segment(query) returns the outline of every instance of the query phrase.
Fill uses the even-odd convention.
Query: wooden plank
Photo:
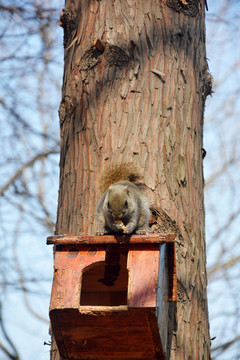
[[[156,355],[155,359],[158,360],[165,360],[165,354],[164,354],[161,340],[158,327],[156,315],[156,312],[150,312],[149,310],[148,315],[149,323],[152,336],[154,345],[155,345],[155,351]]]
[[[168,265],[167,263],[168,269],[169,293],[168,300],[171,301],[177,301],[177,283],[176,264],[176,260],[175,243],[173,242],[174,243],[170,243],[167,245],[167,249]]]
[[[103,236],[97,235],[63,235],[49,236],[47,239],[47,244],[50,245],[52,244],[57,245],[83,245],[100,244],[98,245],[105,244],[138,244],[157,243],[161,244],[167,242],[173,242],[175,238],[175,234],[150,234],[146,235],[101,235]]]
[[[64,268],[69,268],[69,267],[81,270],[91,264],[94,263],[105,260],[105,249],[101,246],[94,246],[94,248],[89,246],[83,249],[76,246],[65,246],[55,252],[54,261],[54,268],[55,270],[59,268],[63,269]]]
[[[65,358],[79,359],[116,360],[161,360],[166,359],[162,353],[161,341],[156,332],[151,329],[157,329],[157,320],[154,309],[144,308],[146,309],[126,309],[121,307],[107,311],[100,308],[98,313],[94,308],[96,307],[86,307],[83,310],[81,306],[80,311],[71,309],[54,311],[54,310],[49,313],[61,356]]]
[[[133,250],[130,249],[128,253],[128,261],[127,266],[129,271],[128,294],[128,303],[129,307],[156,307],[157,286],[158,282],[159,256],[159,245],[155,244],[154,248],[151,250],[147,249],[139,251],[138,247],[136,245]]]
[[[107,314],[108,313],[113,313],[114,311],[119,312],[124,311],[128,311],[128,306],[126,305],[122,305],[118,306],[80,306],[79,308],[79,312],[82,314],[94,316],[101,316],[99,315],[106,316]]]
[[[55,255],[54,268],[54,275],[52,288],[50,305],[50,309],[78,308],[80,304],[81,284],[82,272],[86,267],[91,265],[97,262],[105,261],[105,249],[99,249],[94,251],[79,251],[76,249],[69,247],[65,247],[64,251],[56,251]]]
[[[169,301],[168,303],[169,295],[169,278],[167,262],[168,262],[167,255],[167,245],[165,244],[161,246],[160,253],[160,261],[158,281],[157,304],[157,311],[158,325],[163,351],[166,352],[167,346],[167,340],[168,332],[167,334],[168,324],[168,315]]]
[[[158,326],[164,353],[166,353],[167,349],[168,331],[168,324],[169,316],[168,318],[169,305],[169,301],[177,301],[177,292],[175,254],[175,249],[174,244],[164,243],[160,248],[160,262],[158,280],[157,303],[157,310]]]
[[[69,268],[70,269],[57,269],[54,273],[53,283],[52,288],[50,304],[50,309],[78,308],[79,304],[79,289],[80,285],[79,276],[80,276],[79,272],[73,269]]]

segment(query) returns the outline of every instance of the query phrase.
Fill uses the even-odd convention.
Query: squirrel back
[[[99,184],[99,189],[101,193],[104,193],[110,185],[122,181],[127,181],[132,183],[136,183],[140,178],[140,172],[138,166],[131,162],[127,163],[128,162],[121,162],[121,163],[114,165],[112,164],[107,167],[100,177]]]
[[[100,190],[103,194],[98,204],[97,217],[101,226],[104,229],[100,233],[122,232],[128,234],[135,232],[139,234],[146,234],[148,230],[150,212],[148,200],[135,183],[140,177],[139,170],[137,166],[132,163],[121,163],[116,165],[112,165],[108,167],[100,178]]]

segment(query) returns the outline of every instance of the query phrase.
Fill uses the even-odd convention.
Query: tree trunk
[[[202,159],[203,115],[205,99],[211,88],[208,78],[205,48],[205,31],[204,0],[135,1],[129,0],[108,1],[86,0],[66,0],[66,8],[62,11],[60,20],[64,30],[65,59],[62,102],[59,110],[61,133],[60,183],[56,234],[92,234],[96,229],[96,207],[99,196],[97,186],[99,174],[108,163],[128,160],[136,162],[143,171],[147,194],[154,215],[151,230],[155,232],[174,232],[177,240],[177,262],[178,296],[177,308],[172,308],[168,316],[176,318],[169,335],[169,359],[210,359],[210,347],[206,287],[204,213]],[[52,349],[52,359],[59,359],[58,353],[53,342]]]

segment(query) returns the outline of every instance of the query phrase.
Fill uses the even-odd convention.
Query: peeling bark
[[[146,193],[150,201],[153,212],[151,227],[153,232],[175,232],[177,239],[177,267],[179,300],[176,307],[170,309],[169,316],[172,320],[172,328],[169,334],[169,359],[210,359],[210,353],[206,284],[204,214],[202,159],[203,115],[206,96],[211,93],[211,77],[206,70],[204,0],[131,1],[127,0],[112,1],[76,0],[66,0],[66,6],[61,15],[61,21],[64,31],[65,58],[62,100],[59,111],[61,135],[60,185],[56,234],[92,234],[96,229],[96,207],[99,196],[97,189],[98,178],[101,171],[108,163],[124,160],[135,161],[143,171]],[[97,37],[104,45],[103,52],[92,45]],[[58,359],[54,346],[52,359]]]
[[[182,12],[183,14],[187,16],[194,17],[198,14],[201,8],[201,0],[167,0],[167,5],[174,10],[178,12]]]

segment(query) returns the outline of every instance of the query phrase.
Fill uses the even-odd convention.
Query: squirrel
[[[143,194],[135,183],[140,177],[138,168],[132,163],[125,163],[123,162],[118,164],[109,166],[100,178],[99,189],[103,194],[99,201],[97,211],[97,218],[101,227],[99,234],[119,233],[128,234],[136,233],[137,234],[147,234],[148,232],[150,213],[149,203],[147,197]]]

